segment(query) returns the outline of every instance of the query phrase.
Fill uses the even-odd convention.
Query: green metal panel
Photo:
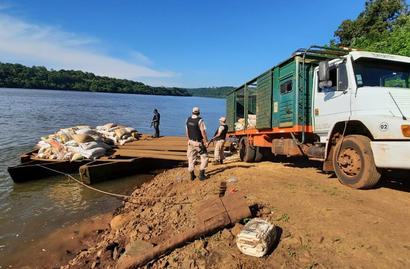
[[[236,112],[235,107],[236,109],[235,102],[235,93],[233,92],[227,96],[226,107],[226,122],[228,127],[228,131],[234,131],[235,116]]]
[[[300,111],[298,119],[299,125],[306,126],[312,126],[312,102],[313,80],[314,68],[318,65],[318,61],[308,61],[303,64],[300,59],[299,66],[300,71],[299,74],[299,78],[300,82],[299,83],[299,111]]]
[[[279,111],[278,106],[279,108],[279,103],[280,91],[278,87],[279,87],[279,72],[280,68],[278,67],[276,67],[273,72],[273,104],[272,127],[279,127]]]
[[[256,128],[260,129],[267,128],[272,128],[272,111],[273,107],[272,104],[272,71],[270,70],[259,77],[258,76],[257,83],[256,110]]]
[[[278,107],[279,119],[278,127],[293,127],[296,123],[297,112],[296,105],[296,99],[298,90],[296,80],[296,65],[294,60],[280,67],[279,68],[279,75],[278,84],[276,85],[276,89],[278,92]]]

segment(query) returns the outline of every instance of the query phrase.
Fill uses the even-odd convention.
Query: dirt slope
[[[340,184],[336,179],[320,172],[316,163],[297,160],[290,162],[271,161],[251,164],[232,159],[225,164],[217,166],[210,165],[207,171],[210,178],[204,181],[190,181],[185,167],[172,169],[158,175],[132,194],[136,198],[124,203],[124,207],[116,211],[110,227],[96,237],[94,245],[81,251],[64,268],[114,268],[126,245],[135,240],[142,240],[158,245],[165,239],[194,226],[196,217],[193,208],[195,202],[216,196],[220,182],[232,178],[238,178],[238,183],[228,183],[228,191],[234,188],[245,197],[249,205],[256,205],[259,209],[257,215],[275,224],[280,228],[281,236],[276,248],[264,258],[253,258],[240,253],[236,246],[234,235],[240,230],[240,226],[228,228],[213,235],[191,243],[144,267],[155,268],[410,268],[410,216],[409,174],[405,175],[409,181],[384,183],[375,189],[362,191],[348,188]]]

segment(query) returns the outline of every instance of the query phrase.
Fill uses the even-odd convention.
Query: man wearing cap
[[[223,164],[224,154],[224,147],[226,136],[228,130],[228,126],[225,124],[226,120],[225,116],[219,119],[220,125],[219,127],[212,138],[215,142],[214,160],[213,164]]]
[[[186,135],[189,140],[188,141],[187,155],[188,161],[188,171],[190,172],[191,180],[194,180],[196,177],[194,171],[196,156],[199,152],[201,160],[199,180],[205,180],[205,170],[208,164],[208,160],[207,151],[205,146],[209,143],[205,132],[206,128],[205,124],[201,117],[199,117],[200,111],[198,107],[194,107],[192,111],[192,116],[189,117],[186,122]]]

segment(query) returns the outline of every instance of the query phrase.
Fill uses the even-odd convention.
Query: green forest
[[[122,93],[162,95],[191,96],[187,89],[178,88],[154,87],[130,80],[97,76],[92,73],[80,71],[66,70],[48,70],[44,67],[40,66],[27,67],[19,64],[0,63],[0,87],[7,88],[47,89],[83,91]]]
[[[406,0],[371,0],[365,2],[365,8],[355,20],[344,20],[339,26],[334,33],[335,38],[330,41],[330,46],[342,46],[354,48],[362,50],[401,55],[410,56],[410,14]]]
[[[44,67],[40,66],[27,67],[20,64],[0,63],[0,88],[13,88],[46,89],[103,92],[160,95],[215,97],[224,98],[226,94],[235,88],[230,86],[220,87],[194,88],[164,87],[153,87],[136,81],[98,76],[88,72],[69,70],[48,70]],[[370,0],[365,2],[365,7],[355,20],[344,20],[334,32],[334,39],[330,40],[330,46],[341,46],[355,48],[362,50],[410,56],[410,14],[406,0]]]
[[[193,96],[212,97],[224,98],[226,94],[234,88],[230,87],[189,88],[167,87],[154,87],[130,80],[97,76],[92,73],[80,71],[66,70],[48,70],[44,67],[40,66],[27,67],[20,64],[0,63],[0,88],[15,88],[38,89],[70,90],[77,91],[107,92],[116,93],[144,94],[153,95]]]
[[[224,87],[213,87],[197,88],[187,89],[188,91],[192,96],[209,97],[225,98],[226,95],[231,91],[235,89],[235,87],[226,86]]]
[[[44,67],[40,66],[27,67],[20,64],[0,63],[0,88],[15,88],[38,89],[70,90],[77,91],[107,92],[116,93],[144,94],[153,95],[193,96],[210,97],[215,97],[224,98],[227,93],[235,88],[232,87],[187,88],[169,87],[154,87],[130,80],[97,76],[92,73],[80,71],[66,70],[48,70]]]

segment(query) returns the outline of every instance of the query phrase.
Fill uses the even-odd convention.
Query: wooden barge
[[[92,184],[97,182],[119,177],[134,174],[152,169],[164,168],[168,168],[186,160],[186,146],[187,140],[183,137],[162,137],[158,138],[149,138],[128,143],[124,145],[116,145],[113,149],[113,153],[109,156],[105,156],[94,160],[86,159],[75,161],[60,160],[42,159],[35,156],[36,151],[32,151],[21,155],[19,165],[8,167],[8,171],[14,182],[18,183],[60,174],[63,173],[68,174],[79,173],[81,181],[88,184]]]

